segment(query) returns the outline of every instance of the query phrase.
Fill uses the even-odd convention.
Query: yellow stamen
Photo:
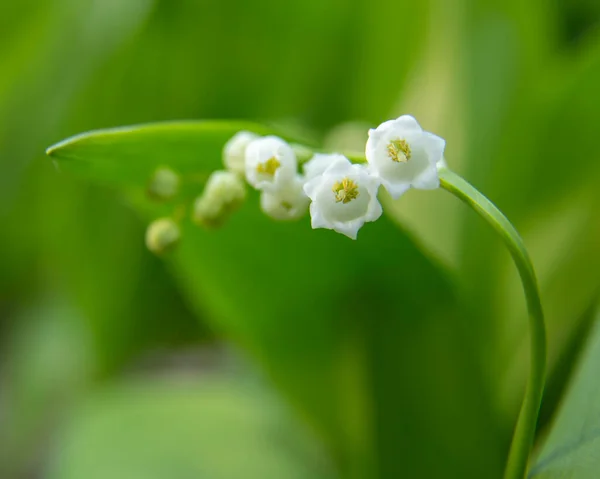
[[[344,178],[341,182],[336,182],[333,186],[332,190],[335,194],[336,202],[341,202],[346,204],[355,199],[359,196],[359,192],[358,185],[352,180],[348,178]]]
[[[265,163],[259,163],[256,168],[256,172],[266,174],[273,176],[278,168],[282,165],[281,164],[274,155],[273,157],[269,158]]]
[[[402,139],[393,140],[387,145],[388,154],[393,161],[400,163],[405,163],[409,161],[411,157],[411,150],[409,145],[406,140]]]

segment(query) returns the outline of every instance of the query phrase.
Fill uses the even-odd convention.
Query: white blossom
[[[196,200],[194,206],[193,218],[196,223],[211,227],[220,226],[229,216],[234,211],[243,203],[246,197],[246,188],[242,179],[235,173],[228,171],[219,170],[211,174],[202,193]]]
[[[266,136],[252,141],[248,146],[246,150],[245,161],[245,172],[248,183],[257,189],[265,191],[275,195],[280,189],[293,180],[297,172],[297,160],[293,150],[284,140],[274,136]]]
[[[304,191],[312,201],[310,205],[311,222],[312,228],[324,228],[334,230],[356,240],[358,231],[364,223],[377,220],[382,215],[382,209],[377,197],[377,193],[380,182],[365,166],[352,164],[345,156],[336,154],[331,156],[331,163],[324,171],[307,182],[304,186]]]
[[[276,220],[295,220],[300,218],[305,215],[308,210],[309,199],[304,192],[303,188],[305,179],[298,174],[293,180],[280,188],[278,192],[274,194],[264,191],[261,193],[260,202],[261,208],[264,213]]]
[[[404,115],[396,119],[384,122],[375,129],[370,129],[366,147],[366,158],[373,173],[379,177],[383,186],[387,189],[394,199],[398,198],[411,187],[419,189],[433,189],[439,187],[439,180],[437,165],[442,159],[445,146],[445,140],[431,133],[424,131],[413,117],[409,115]]]
[[[243,176],[245,173],[245,155],[247,147],[251,142],[260,137],[257,134],[246,131],[240,131],[233,136],[225,145],[223,149],[223,162],[225,167],[229,170]]]

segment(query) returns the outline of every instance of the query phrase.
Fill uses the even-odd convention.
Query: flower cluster
[[[248,183],[261,192],[261,208],[268,215],[278,220],[299,219],[309,208],[312,227],[332,229],[354,239],[364,223],[374,221],[382,215],[382,208],[377,196],[381,184],[395,200],[410,188],[433,189],[439,186],[437,167],[442,161],[445,141],[436,135],[424,131],[412,116],[404,115],[397,119],[388,121],[371,130],[366,144],[366,164],[354,164],[342,154],[316,154],[303,165],[303,174],[298,173],[298,162],[293,148],[280,138],[273,136],[260,137],[248,132],[239,132],[226,144],[223,153],[225,165],[232,171],[239,173],[243,172]]]
[[[260,192],[260,207],[265,214],[277,220],[298,220],[310,211],[312,228],[326,228],[356,239],[359,230],[365,223],[377,220],[383,213],[378,197],[379,188],[384,187],[395,200],[410,188],[433,189],[439,186],[438,166],[442,165],[445,142],[442,138],[423,130],[412,116],[404,115],[396,119],[384,122],[375,129],[369,130],[365,153],[366,163],[355,164],[342,154],[309,153],[299,173],[299,156],[305,156],[306,151],[275,136],[262,136],[246,131],[237,132],[223,147],[223,162],[226,169],[212,173],[203,192],[195,201],[193,218],[196,223],[206,226],[218,226],[243,203],[246,197],[245,182]],[[168,196],[175,187],[168,172],[158,171],[152,189],[156,195]]]

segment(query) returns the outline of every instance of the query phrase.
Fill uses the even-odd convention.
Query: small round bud
[[[196,223],[210,227],[219,227],[229,216],[229,215],[239,208],[246,198],[246,188],[242,179],[236,174],[229,171],[216,171],[211,174],[203,192],[196,200],[194,206],[193,218]]]
[[[159,200],[168,200],[176,196],[178,192],[180,184],[180,178],[173,170],[167,167],[159,167],[155,172],[151,179],[147,190],[150,197]]]
[[[284,221],[288,221],[300,219],[308,211],[309,199],[303,190],[304,180],[298,174],[297,177],[283,187],[275,194],[264,191],[261,193],[260,202],[261,208],[264,213],[274,219]]]
[[[146,245],[150,251],[156,254],[161,254],[175,246],[178,242],[181,236],[179,226],[170,218],[162,218],[157,220],[156,220],[149,225],[146,232]]]
[[[240,175],[245,175],[245,155],[247,146],[255,139],[259,138],[259,135],[246,131],[240,131],[233,136],[225,145],[223,151],[223,162],[225,167],[229,170]]]

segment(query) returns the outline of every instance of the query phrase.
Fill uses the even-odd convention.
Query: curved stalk
[[[529,316],[530,340],[531,355],[529,377],[523,401],[515,428],[503,479],[522,479],[526,476],[529,456],[532,448],[545,380],[546,354],[546,336],[544,319],[535,272],[522,240],[515,228],[493,203],[460,176],[444,167],[439,170],[441,187],[451,193],[469,206],[491,225],[502,239],[508,249],[519,272],[526,297]]]

